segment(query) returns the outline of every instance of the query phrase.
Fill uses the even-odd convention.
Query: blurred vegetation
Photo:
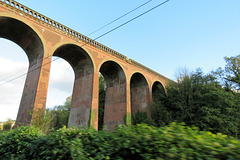
[[[12,129],[12,127],[14,123],[9,117],[8,120],[5,122],[1,122],[0,131],[10,131],[8,130]]]
[[[183,124],[171,123],[170,125],[163,127],[152,127],[145,124],[126,126],[118,126],[113,132],[99,131],[89,128],[84,129],[68,128],[70,129],[63,128],[48,134],[43,134],[36,128],[27,126],[12,130],[6,133],[0,133],[0,158],[3,159],[80,159],[86,160],[90,159],[94,160],[109,159],[121,159],[125,160],[129,159],[169,159],[167,160],[180,159],[184,160],[189,159],[225,159],[240,159],[240,140],[221,134],[215,134],[205,131],[199,131],[197,127],[188,127]]]

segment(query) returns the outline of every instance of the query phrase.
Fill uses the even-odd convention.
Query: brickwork
[[[11,40],[24,49],[29,59],[29,72],[27,76],[18,115],[16,124],[21,125],[25,125],[33,122],[35,117],[39,111],[44,111],[47,93],[51,61],[52,56],[57,56],[62,58],[69,62],[73,69],[75,74],[75,78],[69,122],[69,126],[85,125],[84,126],[90,125],[97,129],[98,123],[98,98],[99,72],[101,72],[107,81],[107,88],[105,110],[104,123],[108,130],[112,130],[117,124],[124,124],[124,118],[126,118],[126,123],[129,124],[131,112],[135,112],[139,108],[145,108],[151,103],[152,97],[152,92],[153,84],[157,82],[165,87],[170,80],[150,69],[103,45],[43,15],[13,0],[0,1],[0,37]],[[138,77],[133,75],[138,72]]]
[[[139,73],[135,73],[131,78],[130,84],[131,88],[131,110],[132,114],[137,112],[138,111],[144,111],[146,112],[148,108],[146,107],[150,106],[150,93],[149,86],[144,76]]]

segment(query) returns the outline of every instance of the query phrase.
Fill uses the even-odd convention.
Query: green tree
[[[7,131],[11,129],[12,128],[12,124],[13,122],[9,117],[8,119],[3,125],[3,130]]]
[[[198,68],[195,72],[182,78],[176,83],[170,84],[167,88],[167,93],[165,97],[160,97],[158,102],[152,106],[151,113],[152,118],[159,126],[169,124],[174,121],[184,122],[188,125],[193,125],[198,127],[202,130],[206,130],[211,131],[215,133],[220,132],[230,135],[235,136],[239,136],[240,122],[240,94],[239,94],[221,86],[216,77],[212,74],[206,75]]]
[[[240,55],[236,55],[238,56],[226,57],[224,57],[224,59],[226,63],[225,69],[223,69],[220,67],[215,71],[212,72],[212,73],[223,86],[229,89],[235,89],[239,90],[240,88]]]
[[[103,129],[104,117],[104,109],[105,103],[106,87],[106,83],[103,76],[100,73],[99,80],[99,105],[98,120],[98,130],[102,130]]]
[[[46,112],[45,118],[46,120],[46,127],[50,128],[48,129],[52,129],[56,130],[68,125],[68,120],[70,112],[71,100],[71,96],[69,96],[68,98],[67,96],[65,103],[62,105],[55,106],[55,107],[51,109],[47,109]]]
[[[226,57],[224,58],[226,62],[225,70],[226,74],[225,79],[233,84],[235,88],[240,89],[240,55],[238,55],[236,56],[230,57]]]
[[[52,130],[57,130],[63,127],[63,126],[67,126],[68,122],[69,115],[70,113],[71,97],[67,97],[65,103],[62,105],[54,106],[56,107],[46,109],[44,114],[42,119],[42,115],[37,121],[36,119],[32,125],[40,130],[45,133],[48,133],[54,131]]]

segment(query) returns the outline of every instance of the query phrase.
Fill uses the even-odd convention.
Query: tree
[[[240,89],[240,55],[236,55],[238,56],[226,57],[224,57],[224,58],[226,62],[225,70],[226,74],[225,79],[233,84],[236,89]]]
[[[56,130],[68,125],[68,121],[70,112],[71,100],[71,96],[69,96],[68,98],[67,96],[65,103],[62,105],[55,106],[53,109],[47,109],[45,117],[46,121],[48,124],[49,129],[53,129]]]
[[[7,131],[11,129],[12,128],[12,124],[13,122],[9,117],[8,119],[3,125],[3,130]]]
[[[32,123],[32,125],[40,130],[45,133],[48,133],[54,131],[52,130],[57,130],[63,127],[68,125],[68,120],[70,112],[71,98],[71,96],[67,97],[65,102],[63,105],[59,105],[54,107],[50,109],[46,109],[44,115],[39,118]]]
[[[98,130],[102,130],[103,129],[104,121],[104,109],[105,103],[106,87],[106,83],[103,76],[100,73],[99,80],[99,105],[98,120]]]
[[[235,136],[240,136],[240,94],[234,92],[226,88],[222,87],[215,76],[211,74],[206,75],[200,70],[202,69],[198,69],[189,75],[185,75],[182,79],[175,83],[168,85],[167,90],[166,96],[160,97],[158,102],[152,106],[151,113],[152,118],[158,126],[169,124],[174,121],[184,122],[188,125],[193,125],[198,127],[202,130],[206,130],[211,131],[215,133],[220,132],[230,135]]]

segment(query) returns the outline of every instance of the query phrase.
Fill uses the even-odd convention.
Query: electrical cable
[[[154,7],[139,15],[135,17],[124,23],[120,25],[105,33],[94,39],[94,40],[97,39],[98,39],[106,35],[107,34],[108,34],[117,29],[125,25],[138,18],[151,11],[157,8],[158,7],[159,7],[164,4],[168,2],[169,1],[171,0],[167,0],[163,2]]]
[[[117,18],[103,26],[96,30],[87,35],[88,36],[89,36],[95,33],[104,28],[113,23],[122,18],[136,10],[142,7],[152,1],[153,0],[150,0],[146,2],[137,7],[132,10]]]

